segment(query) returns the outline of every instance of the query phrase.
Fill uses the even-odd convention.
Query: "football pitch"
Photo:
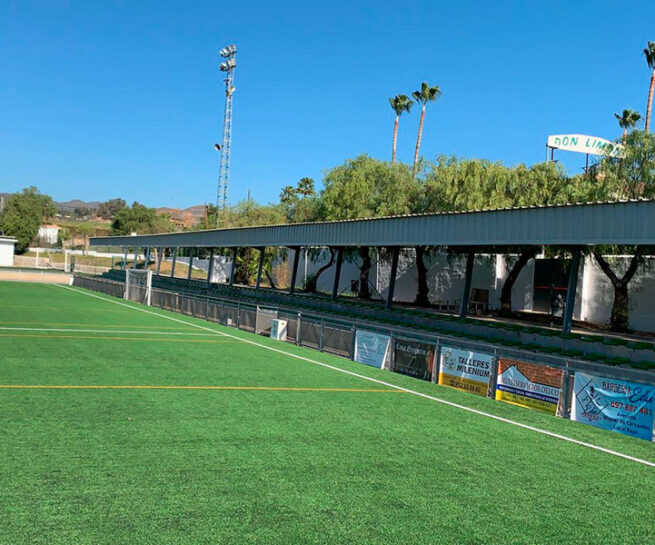
[[[65,286],[0,282],[0,545],[151,544],[545,544],[642,544],[655,542],[655,465],[655,444],[358,364],[351,361],[196,319]]]

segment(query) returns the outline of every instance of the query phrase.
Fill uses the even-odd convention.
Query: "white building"
[[[15,245],[17,241],[15,238],[6,236],[0,236],[0,266],[8,267],[12,267],[14,264],[14,255]]]
[[[42,243],[55,245],[58,240],[58,236],[60,229],[59,225],[49,224],[39,226],[38,237]]]

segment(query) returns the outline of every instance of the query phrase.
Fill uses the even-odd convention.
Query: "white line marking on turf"
[[[259,343],[203,326],[130,305],[119,301],[115,301],[63,285],[54,285],[80,294],[99,299],[106,302],[115,304],[193,327],[209,331],[219,335],[229,337],[243,342],[258,347],[317,365],[371,382],[394,388],[426,399],[498,421],[581,446],[655,468],[655,462],[642,459],[586,442],[499,416],[432,396],[377,379],[363,375],[305,357]]]
[[[203,333],[179,332],[155,331],[149,330],[145,331],[139,330],[113,330],[103,329],[77,329],[55,328],[39,328],[17,327],[0,327],[0,331],[13,331],[36,332],[59,332],[96,333],[107,333],[112,334],[116,333],[127,334],[142,334],[165,335],[192,336],[200,336],[207,337],[211,335]]]

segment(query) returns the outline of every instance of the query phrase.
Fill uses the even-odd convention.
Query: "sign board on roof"
[[[547,141],[547,145],[552,148],[588,154],[615,157],[623,157],[623,146],[605,139],[597,137],[579,134],[561,134],[559,135],[549,135]]]

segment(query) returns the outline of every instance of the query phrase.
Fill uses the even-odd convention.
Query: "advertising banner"
[[[431,381],[434,363],[435,345],[413,341],[399,340],[395,341],[393,371],[425,380]]]
[[[569,151],[599,155],[607,155],[611,157],[623,157],[624,153],[624,147],[620,144],[615,143],[599,137],[577,134],[562,134],[558,135],[550,135],[547,139],[547,144],[549,147]]]
[[[480,353],[443,346],[441,350],[441,366],[439,374],[439,384],[449,386],[479,395],[486,396],[493,357],[492,355]]]
[[[389,355],[390,337],[387,335],[380,334],[364,330],[357,330],[356,334],[354,360],[374,367],[380,368],[384,367]]]
[[[595,376],[576,372],[574,383],[573,401],[571,411],[571,419],[605,429],[611,430],[647,440],[652,441],[655,405],[655,386]]]
[[[496,392],[495,397],[499,400],[552,414],[556,414],[561,388],[563,370],[547,366],[500,358],[499,362]]]

